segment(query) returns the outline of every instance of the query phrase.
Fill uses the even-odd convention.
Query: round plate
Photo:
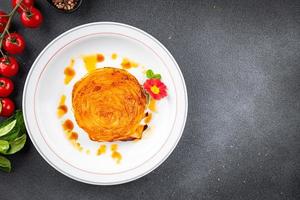
[[[188,103],[185,83],[181,72],[175,60],[166,48],[157,40],[140,29],[124,24],[109,22],[100,22],[83,25],[72,29],[64,33],[52,41],[40,54],[35,61],[28,75],[23,94],[23,106],[25,123],[30,137],[37,150],[48,163],[60,172],[73,179],[90,184],[103,185],[119,184],[131,181],[146,175],[160,165],[170,154],[177,144],[182,134],[186,120]],[[106,57],[112,53],[118,53],[118,60],[109,59],[96,67],[119,66],[122,58],[129,58],[161,75],[163,82],[168,86],[168,97],[158,102],[157,111],[153,116],[149,129],[140,141],[116,142],[119,146],[119,150],[123,157],[119,165],[112,159],[109,147],[110,143],[104,143],[108,146],[106,154],[99,156],[92,152],[99,146],[98,142],[91,141],[83,130],[76,126],[76,130],[79,134],[79,140],[81,144],[91,150],[90,154],[80,152],[74,148],[66,138],[61,126],[61,120],[57,118],[56,111],[60,97],[63,93],[67,96],[66,104],[71,105],[71,99],[72,87],[85,73],[82,61],[76,59],[83,55],[102,52]],[[76,76],[68,86],[64,85],[64,69],[73,57],[76,61]],[[128,70],[137,77],[141,85],[145,79],[135,70]],[[72,112],[68,112],[65,117],[75,121]]]

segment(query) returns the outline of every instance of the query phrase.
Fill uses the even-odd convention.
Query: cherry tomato
[[[7,23],[9,18],[6,16],[4,16],[8,14],[2,11],[0,11],[0,33],[3,32]]]
[[[22,53],[25,47],[25,41],[23,37],[20,34],[16,33],[12,33],[10,34],[5,36],[3,42],[3,46],[4,50],[11,54],[17,54]]]
[[[32,7],[27,10],[21,13],[20,17],[21,19],[22,24],[26,27],[31,28],[36,28],[40,26],[43,20],[43,17],[40,11],[37,9],[33,7]]]
[[[21,13],[25,10],[32,7],[34,3],[34,0],[23,0],[23,2],[22,2],[20,7],[16,10],[20,13]],[[13,0],[11,1],[13,8],[17,5],[20,0]]]
[[[13,82],[9,79],[4,77],[1,77],[0,80],[0,97],[6,97],[8,96],[13,92],[14,86]]]
[[[4,57],[0,58],[0,73],[1,75],[9,77],[14,76],[18,73],[19,67],[19,65],[17,61],[14,57],[8,56],[9,57]]]
[[[11,116],[14,112],[15,108],[15,104],[14,103],[11,99],[7,98],[3,98],[1,99],[2,109],[0,115],[1,116],[7,117]]]

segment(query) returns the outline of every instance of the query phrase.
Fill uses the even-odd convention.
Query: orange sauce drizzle
[[[98,149],[96,155],[101,155],[105,153],[106,151],[106,145],[101,145]]]
[[[96,54],[94,55],[88,55],[83,57],[83,60],[87,71],[90,72],[96,69],[97,60],[97,56]]]
[[[66,120],[65,121],[62,125],[64,130],[67,131],[72,131],[74,127],[74,125],[72,121],[68,119]]]
[[[57,109],[57,116],[60,118],[67,113],[68,109],[66,105],[65,104],[66,96],[64,95],[62,95],[60,100],[59,105]]]
[[[93,55],[89,55],[83,56],[83,61],[85,65],[86,70],[89,72],[90,72],[96,69],[96,64],[99,62],[103,62],[105,58],[103,55],[104,54],[91,54]]]
[[[111,151],[117,151],[118,147],[118,144],[112,144],[111,147]]]
[[[156,100],[155,100],[152,98],[150,98],[149,105],[148,106],[149,110],[154,111],[152,112],[156,112]]]
[[[103,55],[104,54],[97,54],[97,61],[99,62],[103,62],[105,58]]]
[[[118,147],[118,145],[117,144],[113,144],[111,145],[111,149],[112,153],[111,156],[115,161],[116,159],[116,163],[119,164],[122,158],[122,155],[117,151]]]
[[[78,138],[78,134],[75,132],[71,132],[69,136],[69,139],[72,140],[77,140]]]
[[[83,148],[79,142],[78,142],[74,144],[74,147],[81,152],[82,150],[83,152]]]
[[[119,164],[122,158],[122,156],[119,152],[115,151],[111,153],[113,154],[111,155],[113,159],[115,159],[117,163],[118,164]]]
[[[81,152],[81,150],[82,152],[84,148],[83,148],[79,142],[76,142],[76,140],[70,140],[71,143],[75,149]]]
[[[115,60],[117,59],[118,55],[115,53],[114,52],[111,56],[112,59]]]
[[[75,63],[74,59],[71,59],[71,61],[69,65],[69,66],[66,67],[64,71],[65,77],[64,82],[66,85],[72,80],[76,73],[75,72],[74,67],[74,63]]]
[[[133,68],[138,67],[138,64],[135,62],[126,58],[123,58],[121,65],[123,69],[129,69],[135,67]]]

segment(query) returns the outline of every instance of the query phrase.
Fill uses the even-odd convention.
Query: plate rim
[[[188,98],[186,86],[184,78],[180,69],[176,61],[172,55],[164,45],[155,38],[146,32],[140,29],[133,26],[121,23],[115,22],[111,22],[105,21],[107,22],[94,22],[81,25],[70,29],[66,31],[59,35],[55,38],[47,45],[43,49],[36,58],[29,71],[27,75],[26,81],[24,85],[22,104],[23,110],[26,111],[25,106],[26,108],[27,87],[29,83],[32,74],[36,67],[38,62],[43,55],[45,51],[46,51],[61,38],[65,37],[69,33],[89,26],[100,25],[105,25],[120,26],[132,29],[139,32],[147,37],[157,44],[161,48],[165,51],[171,60],[174,64],[181,79],[182,87],[183,87],[184,99],[185,103],[184,108],[185,111],[182,123],[181,129],[172,147],[164,157],[155,165],[149,169],[138,175],[127,179],[122,181],[117,181],[113,183],[111,182],[107,183],[103,182],[95,182],[88,180],[79,178],[70,174],[57,166],[45,155],[42,151],[34,138],[33,134],[31,133],[27,119],[26,113],[24,111],[24,119],[28,134],[30,138],[36,149],[46,162],[55,169],[64,175],[74,180],[90,184],[97,185],[114,185],[121,184],[133,181],[144,176],[148,174],[161,165],[170,155],[173,152],[182,136],[186,124],[188,109]]]

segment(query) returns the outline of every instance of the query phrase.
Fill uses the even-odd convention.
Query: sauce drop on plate
[[[121,65],[123,69],[129,69],[134,67],[138,67],[138,64],[135,62],[126,58],[123,58]]]
[[[105,58],[103,55],[104,54],[91,54],[93,55],[89,55],[83,56],[83,60],[87,71],[90,72],[96,69],[96,64],[99,62],[103,62]]]
[[[90,72],[96,69],[97,59],[97,55],[86,55],[88,56],[84,56],[83,59],[85,66],[87,71]]]
[[[103,55],[104,54],[97,54],[97,61],[99,62],[103,62],[105,58]]]
[[[64,71],[65,77],[64,82],[66,85],[72,80],[76,73],[75,74],[74,66],[75,62],[74,59],[71,59],[71,61],[69,65],[69,66],[66,67]]]
[[[152,98],[151,97],[149,103],[148,107],[151,111],[156,112],[156,100],[155,100]]]
[[[81,152],[82,150],[83,152],[83,148],[79,142],[75,143],[75,148]]]
[[[111,156],[115,161],[116,159],[117,164],[119,164],[122,158],[122,155],[117,151],[118,147],[118,145],[117,144],[113,144],[111,145],[111,149],[112,153]]]
[[[68,119],[66,120],[65,121],[62,125],[64,130],[67,131],[72,131],[74,127],[74,125],[72,121]]]
[[[118,147],[118,144],[112,144],[111,147],[111,151],[117,151]]]
[[[115,60],[117,59],[118,55],[115,53],[114,52],[111,56],[112,59]]]
[[[119,152],[115,151],[111,153],[113,154],[111,155],[113,159],[115,159],[118,164],[119,164],[122,158],[122,156]]]
[[[97,155],[100,155],[105,153],[106,151],[106,145],[102,145],[98,148],[97,153]]]
[[[80,143],[75,140],[70,140],[71,143],[75,149],[81,152],[81,150],[82,152],[84,148],[82,147]]]
[[[75,132],[71,132],[70,136],[69,137],[70,140],[77,140],[78,138],[78,134]]]
[[[67,106],[65,104],[66,96],[64,95],[62,95],[60,100],[59,105],[57,109],[57,115],[59,118],[66,114],[68,110]]]

